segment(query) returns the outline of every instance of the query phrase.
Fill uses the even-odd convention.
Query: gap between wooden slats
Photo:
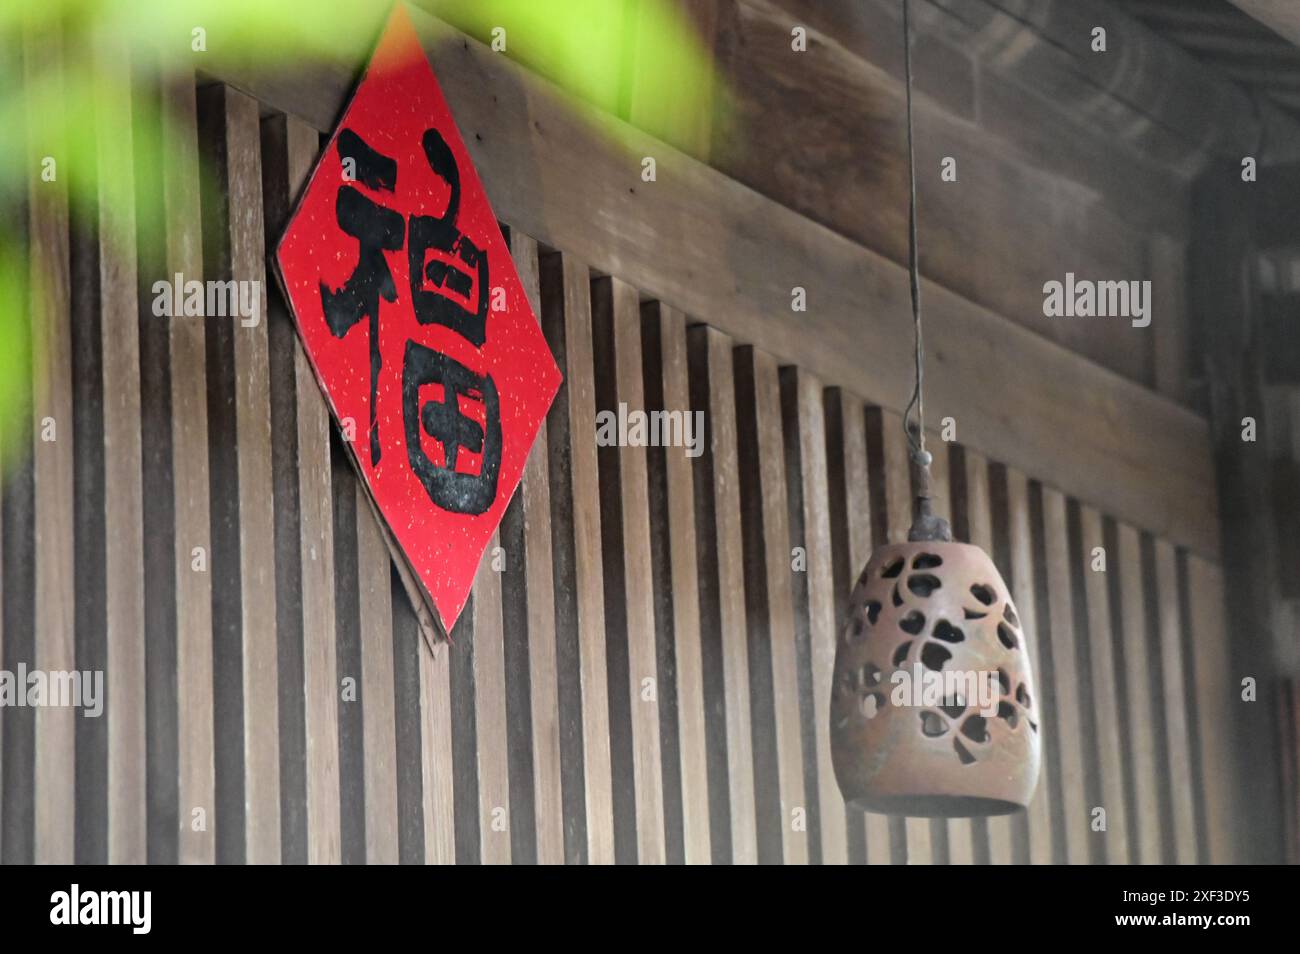
[[[336,682],[338,689],[338,759],[340,826],[340,861],[345,864],[360,864],[366,861],[364,741],[364,677],[361,645],[363,620],[360,608],[356,494],[358,479],[340,433],[331,428],[330,439],[332,507],[331,511],[334,588],[335,637],[334,642]]]
[[[71,366],[70,386],[72,402],[73,479],[72,522],[74,537],[74,574],[76,586],[73,633],[76,667],[80,672],[105,673],[107,662],[104,476],[102,338],[99,266],[100,229],[93,204],[72,203],[69,220],[69,335]],[[79,863],[105,863],[108,854],[107,781],[108,742],[107,721],[102,714],[98,719],[81,716],[73,720],[75,817],[74,858]],[[88,192],[95,187],[86,163],[76,162],[66,170],[71,195],[82,192],[83,178]],[[97,150],[93,142],[86,145],[85,154],[94,155]],[[64,441],[70,437],[66,429],[59,435]]]

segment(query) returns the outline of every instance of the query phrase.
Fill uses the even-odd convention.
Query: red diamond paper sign
[[[360,85],[316,167],[275,254],[280,276],[310,363],[392,539],[450,632],[467,600],[481,557],[520,479],[530,447],[559,387],[560,375],[527,299],[486,196],[435,76],[403,9],[395,9]]]

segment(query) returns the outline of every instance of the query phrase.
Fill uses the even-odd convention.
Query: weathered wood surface
[[[702,315],[740,343],[761,343],[779,359],[816,373],[825,384],[847,386],[871,402],[899,410],[909,392],[910,340],[904,333],[908,291],[904,268],[820,226],[619,121],[603,117],[425,13],[411,12],[496,211],[531,235],[692,315]],[[1090,504],[1212,558],[1217,551],[1218,529],[1207,429],[1198,416],[933,283],[926,283],[927,334],[942,345],[931,349],[928,404],[935,412],[960,414],[964,442],[989,457],[1016,466]],[[340,68],[294,79],[223,69],[223,79],[276,107],[329,130],[352,82],[351,72]],[[788,311],[794,286],[808,289],[808,313],[796,315]],[[657,182],[640,181],[640,157],[657,158]],[[1035,394],[1038,413],[1021,414],[1025,393]],[[868,346],[873,356],[869,373],[860,357]],[[1059,453],[1067,434],[1073,454]],[[561,172],[581,166],[581,177]]]

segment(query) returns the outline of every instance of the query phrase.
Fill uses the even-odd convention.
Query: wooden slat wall
[[[1237,794],[1224,774],[1236,681],[1225,669],[1221,574],[1214,562],[1147,535],[975,450],[930,437],[940,507],[1003,568],[1030,636],[1045,743],[1042,781],[1029,811],[1006,819],[938,821],[846,813],[829,761],[829,677],[846,593],[874,544],[904,539],[911,515],[906,445],[899,417],[778,359],[763,341],[739,341],[558,250],[510,229],[511,251],[565,379],[498,536],[490,545],[454,644],[430,652],[366,495],[351,470],[278,293],[270,288],[259,326],[154,318],[140,289],[173,272],[266,280],[265,256],[320,148],[316,131],[233,90],[181,82],[161,91],[178,119],[163,131],[122,100],[120,121],[99,126],[97,162],[150,189],[133,144],[161,138],[182,158],[166,168],[162,222],[149,221],[142,194],[140,231],[165,226],[162,250],[97,237],[91,298],[67,277],[84,252],[59,192],[32,194],[32,269],[62,277],[62,296],[45,300],[46,361],[71,361],[61,341],[88,312],[102,323],[80,362],[98,363],[104,396],[82,428],[58,424],[58,443],[40,442],[41,419],[69,415],[68,369],[56,364],[31,403],[33,461],[3,475],[0,651],[7,669],[23,662],[66,668],[97,658],[54,613],[93,610],[96,589],[57,594],[77,548],[105,551],[103,649],[110,693],[104,744],[63,712],[0,713],[0,856],[6,861],[57,860],[475,862],[842,862],[1183,861],[1232,858]],[[618,404],[705,414],[700,457],[678,447],[596,448],[595,415]],[[104,474],[79,477],[74,494],[103,521],[70,520],[72,462],[101,454]],[[217,156],[216,203],[199,194],[198,156]],[[1107,807],[1108,833],[1092,832],[1090,809]],[[1107,547],[1107,573],[1090,571],[1092,547]]]

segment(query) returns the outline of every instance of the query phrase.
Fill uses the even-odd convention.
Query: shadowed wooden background
[[[940,501],[959,534],[990,551],[1009,583],[1031,639],[1045,738],[1042,780],[1029,812],[993,820],[906,820],[846,811],[831,773],[827,719],[834,646],[849,588],[874,544],[904,538],[910,509],[905,444],[897,409],[907,371],[873,335],[900,324],[901,269],[629,127],[627,155],[600,148],[519,70],[463,39],[444,81],[564,380],[450,646],[430,653],[265,263],[332,124],[329,104],[291,109],[306,93],[238,77],[158,80],[121,50],[103,50],[103,69],[130,72],[134,95],[95,120],[97,168],[132,184],[141,214],[118,244],[96,216],[69,215],[67,183],[31,185],[26,231],[33,271],[53,276],[50,295],[32,305],[41,380],[19,424],[32,455],[4,475],[0,530],[0,652],[5,668],[104,669],[109,703],[98,721],[61,709],[0,709],[0,860],[154,862],[1189,862],[1237,858],[1238,811],[1230,733],[1237,681],[1228,668],[1208,429],[1191,412],[935,286],[939,389],[930,414],[956,413],[971,444],[932,442]],[[232,320],[155,318],[150,285],[171,274],[262,282],[265,321],[250,329]],[[705,453],[693,460],[680,448],[597,448],[594,414],[622,402],[633,408],[705,411]],[[659,195],[596,216],[631,186],[644,148],[661,149]],[[784,266],[794,254],[823,313],[793,332]],[[167,135],[172,161],[149,170],[132,143]],[[1166,456],[1163,470],[1121,449],[1142,434]],[[589,158],[589,207],[577,207],[559,179],[579,179]],[[694,216],[736,226],[738,236],[690,234]],[[175,121],[162,131],[137,104],[166,103]],[[58,40],[31,39],[23,59],[58,54]],[[831,285],[862,268],[871,292]],[[25,131],[29,154],[41,155],[39,115]],[[520,142],[472,141],[499,126]],[[983,330],[998,331],[1005,354],[979,342]],[[1095,546],[1108,554],[1105,574],[1089,569]],[[1106,808],[1107,831],[1091,830],[1093,807]],[[44,418],[58,422],[58,440],[41,440]],[[503,107],[485,105],[492,90],[515,97]],[[429,17],[422,34],[446,38]]]

